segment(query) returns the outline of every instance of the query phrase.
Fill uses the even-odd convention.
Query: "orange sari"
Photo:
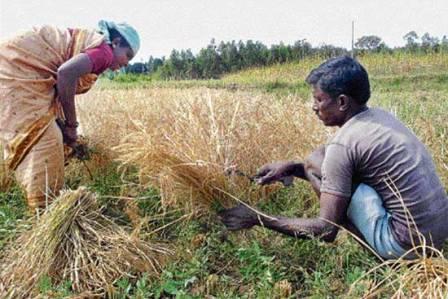
[[[50,26],[43,26],[31,30],[0,44],[0,142],[4,149],[3,153],[5,162],[9,171],[15,171],[16,178],[26,191],[29,208],[43,207],[62,188],[64,172],[64,161],[62,135],[55,121],[57,117],[63,117],[62,110],[57,100],[56,88],[57,78],[57,70],[65,61],[86,50],[100,45],[104,39],[102,35],[93,30],[82,30],[76,29],[71,33],[67,30],[63,30]],[[77,94],[86,92],[92,87],[97,78],[96,74],[88,74],[78,79]]]

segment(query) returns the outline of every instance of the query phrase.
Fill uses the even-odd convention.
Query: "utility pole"
[[[354,20],[352,20],[352,37],[351,52],[351,57],[354,58],[355,58],[354,47]]]

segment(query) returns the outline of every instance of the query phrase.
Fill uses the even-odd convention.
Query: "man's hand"
[[[244,205],[240,204],[237,206],[229,209],[225,209],[225,210],[219,213],[220,219],[228,229],[232,231],[244,229],[250,229],[255,225],[259,223],[258,216],[255,212]]]
[[[277,162],[264,165],[257,173],[254,178],[256,183],[263,185],[270,184],[278,181],[283,183],[286,187],[292,184],[294,176],[294,167],[295,163],[291,161],[283,161],[281,162]]]

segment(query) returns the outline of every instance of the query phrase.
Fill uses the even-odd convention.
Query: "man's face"
[[[312,108],[318,117],[324,124],[326,126],[341,126],[343,122],[342,120],[343,116],[339,108],[339,105],[337,99],[332,99],[329,94],[326,93],[316,86],[313,86],[313,96],[314,100]]]

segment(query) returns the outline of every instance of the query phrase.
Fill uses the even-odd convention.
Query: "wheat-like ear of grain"
[[[120,277],[132,277],[143,272],[156,275],[160,272],[163,261],[170,251],[163,246],[142,241],[136,237],[129,234],[116,224],[102,214],[95,195],[83,188],[73,191],[64,191],[41,217],[33,225],[31,230],[24,232],[6,252],[2,253],[0,279],[0,297],[21,298],[29,298],[37,295],[39,282],[45,277],[49,277],[53,283],[59,283],[70,280],[72,289],[77,292],[89,292],[93,294],[104,294]]]

